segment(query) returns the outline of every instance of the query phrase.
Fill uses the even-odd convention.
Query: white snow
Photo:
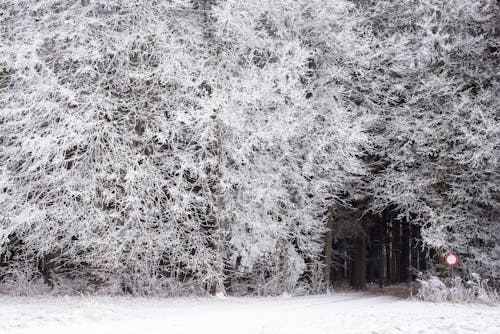
[[[447,333],[468,333],[495,334],[500,333],[500,308],[476,305],[442,304],[399,299],[394,297],[352,293],[335,293],[330,295],[299,297],[235,298],[165,298],[89,297],[0,297],[0,333],[30,333],[37,334],[80,333],[99,334],[104,333],[135,334],[176,333],[216,334],[231,333],[302,333],[306,334],[321,333]]]

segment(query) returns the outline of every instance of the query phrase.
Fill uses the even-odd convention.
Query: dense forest
[[[54,288],[107,293],[148,294],[244,294],[319,293],[344,280],[357,289],[365,289],[367,282],[387,284],[410,281],[421,273],[440,274],[445,253],[454,252],[461,259],[456,273],[465,279],[474,273],[497,284],[500,274],[500,196],[499,1],[493,0],[149,0],[1,0],[0,5],[0,286],[21,290],[39,284]]]

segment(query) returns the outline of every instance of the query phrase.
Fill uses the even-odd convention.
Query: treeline
[[[497,280],[500,267],[500,166],[500,139],[498,86],[498,2],[493,0],[442,1],[434,0],[363,1],[353,0],[217,0],[125,1],[4,0],[0,5],[0,286],[25,290],[41,282],[51,287],[114,293],[151,294],[210,293],[261,294],[320,292],[338,280],[350,280],[353,287],[363,289],[368,279],[383,284],[408,281],[420,270],[439,271],[439,256],[450,250],[460,255],[460,274],[476,273]]]

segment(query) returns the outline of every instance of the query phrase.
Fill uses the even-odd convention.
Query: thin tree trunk
[[[391,230],[390,217],[388,213],[388,209],[386,209],[384,213],[385,227],[385,233],[386,237],[385,239],[386,271],[386,283],[388,283],[392,282],[393,273],[391,269],[392,261],[391,254],[392,256],[391,247],[392,243],[391,242]]]
[[[385,262],[384,245],[385,241],[384,239],[386,227],[386,223],[383,216],[379,220],[378,229],[379,227],[378,233],[379,231],[378,250],[379,282],[379,287],[382,288],[384,287],[385,277]]]
[[[366,290],[366,236],[362,233],[355,238],[355,254],[354,259],[353,282],[353,288],[356,290]]]
[[[225,294],[226,292],[227,281],[225,278],[225,270],[224,259],[223,239],[221,221],[221,217],[223,206],[223,202],[221,190],[222,168],[222,140],[220,132],[219,123],[218,119],[216,119],[216,129],[217,149],[216,147],[217,163],[215,177],[214,202],[215,206],[213,239],[214,241],[214,250],[217,258],[216,259],[215,268],[216,272],[220,274],[221,279],[214,283],[212,290],[212,294]]]
[[[366,219],[369,219],[368,224],[371,225],[368,229],[368,236],[366,240],[366,276],[367,282],[373,282],[376,280],[378,268],[378,231],[377,220],[376,216],[367,216]],[[375,225],[370,223],[375,220]]]
[[[352,283],[352,261],[348,261],[346,258],[344,261],[344,275],[345,281],[346,281],[350,280]]]
[[[411,228],[410,230],[411,234],[410,241],[411,246],[410,249],[411,254],[410,257],[410,266],[414,269],[412,270],[416,271],[419,269],[418,262],[419,257],[418,238],[418,226],[415,224],[411,224]],[[416,279],[415,278],[412,274],[411,280],[412,280]]]
[[[54,270],[56,266],[56,261],[59,256],[60,256],[60,252],[58,251],[53,251],[45,255],[41,258],[41,262],[39,264],[39,268],[43,278],[45,284],[49,285],[52,289],[54,286],[53,276],[54,274]]]
[[[402,223],[402,244],[401,251],[400,274],[400,282],[408,282],[408,271],[410,258],[410,239],[409,241],[410,233],[410,229],[409,222],[405,219]]]
[[[393,283],[397,283],[400,279],[400,273],[401,247],[400,222],[394,219],[392,222],[392,264],[391,268],[392,280]]]
[[[282,280],[281,285],[282,283],[282,293],[284,294],[288,294],[289,292],[288,277],[289,269],[288,248],[288,243],[287,239],[282,241],[281,251],[282,251],[280,260],[281,264]]]
[[[331,271],[332,275],[331,278],[332,286],[333,286],[335,282],[339,280],[340,273],[339,270],[339,266],[333,266],[331,265]],[[338,242],[333,242],[332,247],[332,254],[334,249],[339,249],[339,247]],[[330,264],[332,263],[333,259],[332,257],[332,262],[331,260]]]
[[[422,271],[426,271],[427,269],[427,248],[422,248],[424,249],[420,249],[419,254],[420,255],[419,262],[419,270]]]
[[[333,214],[334,216],[333,206],[330,205],[328,208],[328,216],[326,236],[325,245],[324,271],[324,280],[327,285],[327,291],[331,283],[331,267],[332,257],[333,235]]]

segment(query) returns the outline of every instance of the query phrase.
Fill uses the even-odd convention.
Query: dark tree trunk
[[[414,224],[411,224],[410,227],[411,236],[410,239],[411,239],[410,244],[411,245],[410,252],[411,252],[410,259],[410,265],[412,268],[413,273],[417,273],[415,272],[419,270],[419,266],[418,263],[420,250],[418,246],[419,246],[418,241],[419,236],[418,233],[418,226]],[[412,281],[416,278],[414,274],[413,274],[411,278]]]
[[[410,251],[410,227],[409,222],[405,219],[402,223],[402,242],[401,251],[400,274],[400,282],[408,282],[408,275]]]
[[[352,261],[348,260],[347,256],[352,254],[352,249],[351,251],[350,246],[349,244],[349,249],[346,240],[344,240],[343,244],[343,248],[345,252],[343,261],[344,265],[343,267],[344,275],[343,275],[346,282],[349,278],[352,284],[352,274],[351,276],[352,270]]]
[[[331,265],[331,281],[333,286],[334,282],[339,280],[339,266],[337,265]],[[332,255],[334,250],[338,249],[338,244],[337,242],[333,242],[332,245]],[[332,263],[333,261],[333,254],[332,256]]]
[[[354,252],[353,285],[354,290],[366,290],[366,236],[362,233],[357,237],[355,239]]]
[[[328,215],[327,228],[325,244],[325,248],[324,271],[324,280],[328,287],[331,283],[331,266],[332,258],[333,236],[333,214],[334,216],[333,206],[328,206]]]
[[[287,240],[283,240],[281,245],[280,268],[282,275],[282,281],[281,283],[282,287],[282,291],[280,291],[284,294],[288,294],[289,292],[288,278],[289,272],[289,259],[288,257],[289,245]]]
[[[419,270],[422,271],[426,271],[427,269],[427,250],[425,247],[424,249],[420,249],[419,254],[420,255],[419,262]]]
[[[391,254],[392,256],[391,247],[391,230],[390,217],[386,210],[384,214],[385,228],[385,237],[386,235],[385,242],[386,270],[386,283],[388,283],[392,282],[393,273],[392,272],[391,267],[392,261]]]
[[[369,232],[369,237],[367,240],[367,282],[375,282],[376,280],[378,269],[378,227],[376,217],[373,216],[371,217],[374,222],[368,230]]]
[[[400,278],[400,273],[401,251],[401,243],[400,222],[395,219],[392,222],[392,258],[391,273],[392,283],[397,283]]]
[[[379,237],[378,244],[378,271],[379,275],[378,280],[379,287],[382,288],[384,287],[385,279],[385,259],[384,248],[386,229],[386,223],[384,218],[383,216],[379,219],[378,230],[379,234],[378,239]]]
[[[52,289],[54,286],[54,276],[53,278],[55,267],[56,269],[56,261],[60,254],[60,252],[56,251],[55,252],[51,252],[47,254],[42,257],[39,263],[39,267],[40,273],[41,273],[45,284],[49,285]]]
[[[346,269],[347,277],[349,277],[349,282],[352,287],[354,287],[355,283],[355,272],[353,268],[355,268],[355,263],[354,254],[353,252],[353,257],[351,261],[348,261],[348,263]]]

